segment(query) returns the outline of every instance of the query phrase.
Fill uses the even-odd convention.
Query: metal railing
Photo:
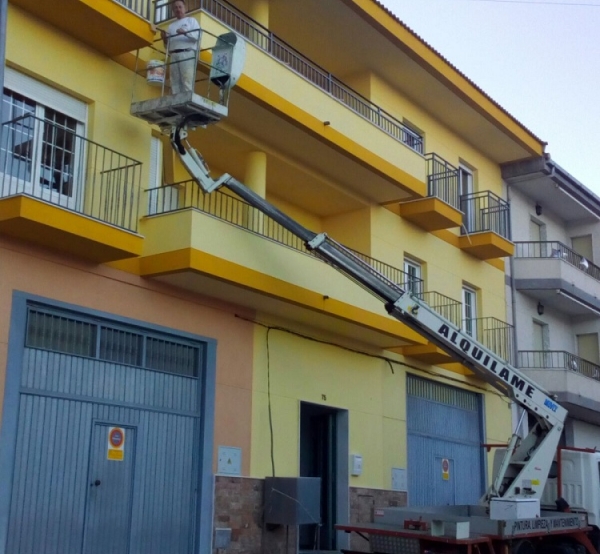
[[[463,320],[463,329],[471,328],[474,332],[474,338],[490,350],[511,364],[514,364],[513,337],[513,325],[493,317],[483,317],[481,318],[473,318],[469,320]]]
[[[484,191],[460,196],[460,208],[463,213],[463,227],[460,233],[465,234],[489,231],[494,232],[505,238],[510,240],[510,207],[508,203],[497,195],[490,191]]]
[[[462,309],[461,303],[436,291],[426,291],[416,296],[425,302],[439,314],[458,327],[461,325]]]
[[[600,366],[594,363],[566,351],[518,351],[519,367],[525,369],[567,369],[581,374],[593,379],[600,381]]]
[[[459,182],[458,176],[459,174],[458,169],[435,153],[426,153],[428,183],[428,197],[436,197],[442,200],[456,209],[460,209]]]
[[[147,190],[148,200],[148,215],[155,215],[173,212],[184,209],[193,208],[276,242],[307,254],[313,255],[305,246],[303,241],[269,217],[250,205],[226,192],[216,191],[210,194],[204,194],[194,181],[190,180]],[[352,249],[348,249],[389,280],[404,288],[418,291],[420,296],[434,309],[441,308],[439,313],[451,321],[460,321],[460,316],[456,317],[455,311],[460,312],[460,304],[436,292],[423,292],[423,280],[410,275],[404,271]]]
[[[26,195],[66,209],[130,231],[137,231],[139,197],[142,163],[80,136],[73,128],[29,115],[25,115],[2,124],[0,139],[0,197]]]
[[[254,20],[224,0],[187,0],[188,12],[201,9],[229,27],[262,50],[284,64],[289,68],[363,117],[400,142],[420,154],[424,153],[423,138],[417,133],[389,113],[346,85],[331,74],[304,56],[291,46]],[[159,24],[173,17],[170,8],[171,0],[157,0],[155,10],[155,23]]]
[[[113,0],[120,4],[149,21],[151,17],[153,0]]]
[[[584,257],[562,243],[557,241],[515,241],[515,257],[520,258],[552,258],[559,259],[575,267],[599,281],[600,281],[600,268]]]

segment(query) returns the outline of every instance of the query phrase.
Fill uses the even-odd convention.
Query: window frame
[[[30,103],[32,108],[31,114],[33,123],[30,129],[30,145],[24,159],[21,155],[21,163],[29,163],[30,167],[25,178],[2,172],[2,196],[25,193],[71,209],[78,209],[83,201],[83,191],[84,183],[81,168],[85,167],[85,144],[79,137],[85,137],[87,116],[87,104],[54,88],[10,68],[6,68],[2,104],[3,113],[7,104],[14,106],[15,95],[24,98],[24,103]],[[4,144],[8,141],[3,132],[2,143],[4,151],[9,152],[12,145]],[[15,116],[11,109],[11,121],[22,116]],[[13,129],[12,133],[20,132]],[[23,115],[30,113],[23,111]]]
[[[422,271],[423,269],[422,264],[409,257],[405,257],[403,263],[403,270],[406,276],[405,288],[410,294],[421,295],[424,291],[423,275]],[[415,291],[415,284],[417,289]]]
[[[461,305],[462,315],[462,329],[464,333],[476,340],[477,340],[477,327],[476,323],[477,317],[477,291],[472,287],[463,284],[462,291],[462,301]],[[469,297],[472,302],[467,302]],[[467,308],[469,308],[469,313],[467,313]]]

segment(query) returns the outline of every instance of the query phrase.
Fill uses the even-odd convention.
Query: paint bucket
[[[165,66],[163,61],[157,60],[149,60],[147,63],[147,84],[155,86],[162,86],[164,82],[165,76]]]

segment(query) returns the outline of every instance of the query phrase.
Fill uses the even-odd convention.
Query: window
[[[476,291],[468,287],[463,287],[462,292],[462,307],[463,331],[468,335],[477,340],[477,329],[476,322],[477,314],[476,295]]]
[[[200,350],[197,345],[183,342],[166,335],[157,335],[135,327],[113,325],[101,320],[87,321],[67,313],[56,312],[32,307],[28,312],[26,337],[25,341],[26,347],[52,351],[60,353],[97,359],[118,364],[135,366],[192,377],[198,377]]]
[[[423,155],[424,151],[424,140],[423,133],[417,129],[411,124],[405,121],[404,120],[402,131],[402,141],[405,145]]]
[[[529,222],[529,240],[531,243],[527,249],[527,257],[545,257],[550,254],[548,246],[549,245],[543,244],[546,239],[546,225],[533,218],[531,218]]]
[[[78,185],[83,173],[81,169],[85,154],[82,139],[87,112],[86,104],[10,68],[6,68],[2,105],[2,131],[0,139],[0,196],[26,193],[74,209],[81,196]]]
[[[407,291],[412,294],[418,295],[423,292],[422,281],[422,269],[420,264],[410,259],[405,258],[404,263],[404,271],[406,275],[406,283],[404,284]]]
[[[29,193],[39,197],[54,196],[65,200],[62,205],[75,197],[75,172],[79,155],[77,135],[79,125],[76,120],[53,109],[40,105],[17,93],[5,88],[2,101],[2,136],[0,146],[0,161],[3,181],[2,194]]]

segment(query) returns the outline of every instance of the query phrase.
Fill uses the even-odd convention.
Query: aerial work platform
[[[143,119],[149,123],[161,126],[175,126],[184,120],[199,126],[215,123],[228,115],[228,107],[193,92],[182,92],[174,95],[167,95],[133,103],[131,107],[131,114]]]
[[[229,93],[241,74],[245,56],[245,43],[241,37],[234,32],[229,32],[217,37],[203,30],[198,35],[197,47],[190,49],[189,58],[175,60],[167,48],[162,48],[160,39],[151,49],[138,51],[136,66],[136,80],[134,87],[130,113],[152,124],[160,126],[162,130],[186,124],[191,127],[204,126],[218,122],[228,115]],[[193,90],[172,93],[169,82],[174,66],[182,63],[194,63]]]

